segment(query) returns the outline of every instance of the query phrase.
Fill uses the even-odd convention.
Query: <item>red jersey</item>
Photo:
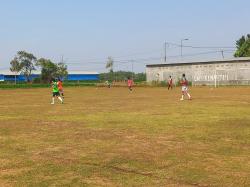
[[[188,82],[186,78],[183,78],[180,82],[181,86],[188,86]]]
[[[127,82],[127,83],[129,87],[133,86],[133,80],[129,79]]]
[[[58,87],[60,91],[61,89],[62,91],[63,87],[62,81],[58,81]]]
[[[168,84],[171,85],[173,84],[173,79],[171,77],[168,81]]]

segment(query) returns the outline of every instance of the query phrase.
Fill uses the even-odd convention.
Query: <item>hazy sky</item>
[[[105,61],[108,56],[112,56],[115,60],[115,69],[131,70],[131,60],[134,60],[134,71],[144,71],[145,64],[152,63],[160,63],[163,56],[163,45],[164,41],[180,44],[181,39],[187,38],[190,39],[182,44],[191,46],[234,47],[235,41],[242,35],[250,33],[250,22],[249,24],[250,13],[249,9],[250,5],[250,0],[122,0],[42,0],[38,1],[32,0],[0,0],[0,69],[9,69],[9,62],[15,55],[18,50],[25,50],[32,53],[38,57],[46,57],[58,62],[63,54],[63,56],[70,69],[75,69],[101,72],[105,71]],[[183,50],[184,60],[193,60],[213,58],[223,58],[219,51],[222,49],[207,48],[201,49],[195,49],[184,47]],[[180,47],[173,45],[167,45],[167,61],[172,62],[180,60]],[[223,48],[225,57],[232,57],[232,48]]]

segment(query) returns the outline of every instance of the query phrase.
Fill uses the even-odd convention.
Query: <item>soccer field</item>
[[[191,88],[192,101],[180,101],[180,88],[169,91],[165,88],[136,88],[132,94],[125,88],[65,88],[65,104],[50,105],[51,97],[51,89],[32,89],[0,90],[0,186],[154,186],[234,186],[238,187],[250,186],[250,87],[212,89],[204,86],[204,88]]]

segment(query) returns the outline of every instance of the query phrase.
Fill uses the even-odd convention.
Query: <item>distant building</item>
[[[147,82],[160,81],[166,81],[170,75],[171,75],[176,83],[181,77],[184,72],[188,80],[194,85],[238,85],[236,84],[243,85],[250,85],[250,57],[243,58],[237,58],[225,60],[210,61],[196,62],[177,63],[161,64],[156,64],[146,65],[146,70]]]
[[[93,80],[99,80],[99,73],[95,72],[76,71],[75,71],[69,71],[66,80],[72,81],[76,81]],[[16,74],[8,70],[5,71],[0,71],[0,81],[15,81],[15,77],[18,82],[25,82],[26,80],[25,76],[19,73],[20,74],[14,75]],[[34,71],[30,78],[32,80],[39,77],[40,76],[40,72],[38,71]]]

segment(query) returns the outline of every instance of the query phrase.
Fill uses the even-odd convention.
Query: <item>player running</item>
[[[105,86],[106,84],[108,88],[111,88],[111,84],[109,80],[108,80],[106,81],[105,82]]]
[[[173,80],[171,76],[169,76],[168,83],[168,91],[171,87],[171,91],[173,88]]]
[[[132,91],[132,87],[134,84],[133,80],[129,77],[128,76],[127,84],[130,91],[131,93]]]
[[[63,105],[63,100],[60,96],[59,88],[58,85],[58,81],[54,79],[53,78],[51,85],[52,83],[52,100],[51,104],[54,105],[55,101],[55,97],[57,97],[61,102]]]
[[[180,83],[182,87],[182,96],[180,100],[183,101],[184,99],[184,95],[187,95],[189,99],[190,100],[191,100],[191,96],[188,92],[188,82],[184,73],[182,76],[181,82],[180,80]]]
[[[59,78],[58,80],[58,84],[59,92],[63,99],[64,99],[63,83],[62,82]]]

